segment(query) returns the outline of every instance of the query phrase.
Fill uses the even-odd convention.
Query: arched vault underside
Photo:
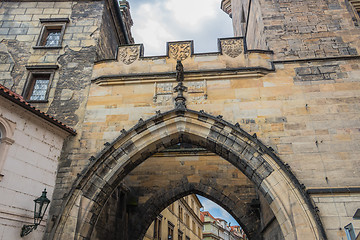
[[[239,125],[233,125],[223,120],[221,116],[215,117],[205,113],[186,109],[175,109],[164,113],[158,113],[153,117],[145,121],[141,119],[135,126],[128,131],[123,131],[119,137],[99,154],[80,175],[65,200],[61,210],[61,214],[51,230],[50,239],[89,239],[102,209],[110,195],[123,179],[137,166],[155,153],[181,142],[188,143],[202,147],[222,157],[243,172],[253,183],[269,204],[279,224],[285,239],[327,239],[320,220],[309,197],[301,187],[300,183],[287,167],[277,156],[257,139],[251,136],[241,129]]]
[[[240,224],[245,231],[249,239],[262,239],[261,234],[261,228],[259,196],[255,186],[239,169],[220,157],[211,153],[205,151],[195,152],[164,152],[154,155],[135,168],[123,181],[122,185],[126,187],[132,196],[132,201],[136,203],[131,207],[131,211],[128,215],[129,219],[129,235],[131,235],[131,239],[143,239],[144,236],[151,223],[160,213],[165,208],[175,201],[189,194],[199,194],[217,203],[229,212]],[[110,220],[107,214],[119,208],[113,206],[120,203],[115,200],[109,200],[106,204],[95,226],[96,233],[92,235],[92,239],[104,239],[103,236],[111,236],[106,238],[110,240],[113,232],[118,223]],[[110,229],[110,231],[108,225],[113,224]]]

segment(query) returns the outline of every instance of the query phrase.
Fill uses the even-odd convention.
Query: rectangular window
[[[354,229],[352,223],[349,224],[344,227],[345,233],[346,231],[347,240],[355,240],[356,238]]]
[[[42,24],[42,28],[36,45],[34,48],[61,48],[61,45],[66,26],[70,19],[66,18],[51,18],[49,19],[39,19]]]
[[[358,0],[349,0],[349,1],[353,7],[355,12],[359,15],[360,15],[360,1]]]
[[[188,214],[186,214],[186,224],[190,229],[190,218]]]
[[[168,223],[168,239],[170,240],[174,240],[174,224],[172,224],[169,220]]]
[[[161,240],[161,230],[162,216],[158,216],[154,223],[154,240]]]
[[[179,218],[182,222],[183,220],[183,210],[181,206],[179,204]]]
[[[178,231],[178,240],[183,240],[183,232],[179,230]]]
[[[23,96],[26,101],[37,102],[46,102],[48,98],[48,95],[50,87],[55,71],[59,67],[56,65],[46,65],[42,66],[25,66],[30,72],[23,92]]]

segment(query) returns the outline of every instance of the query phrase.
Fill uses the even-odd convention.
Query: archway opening
[[[226,160],[202,147],[188,142],[179,142],[164,149],[154,154],[133,169],[124,179],[116,190],[116,194],[109,199],[101,213],[91,239],[102,239],[103,235],[108,239],[169,239],[164,236],[178,237],[183,236],[182,240],[191,239],[202,239],[216,230],[221,237],[227,236],[229,240],[252,239],[271,239],[260,233],[268,222],[262,221],[261,211],[267,211],[274,217],[268,204],[264,200],[261,206],[257,187],[240,170]],[[219,204],[230,215],[234,217],[233,228],[227,225],[231,222],[217,216],[215,222],[209,222],[208,216],[203,216],[206,220],[206,228],[201,220],[200,211],[202,207],[206,214],[210,214],[207,210],[209,206],[203,206],[198,198]],[[283,239],[279,225],[275,219],[273,224],[269,229],[275,232]],[[244,238],[247,232],[250,238]],[[112,238],[112,236],[121,236],[121,238]]]
[[[227,211],[215,203],[208,199],[199,195],[194,194],[190,194],[175,201],[166,208],[156,217],[147,230],[143,240],[175,239],[182,240],[190,239],[197,240],[221,238],[219,239],[238,240],[245,240],[247,239],[246,235],[239,224],[232,217]]]
[[[233,125],[223,120],[221,116],[215,117],[205,113],[186,109],[175,109],[165,113],[157,112],[157,115],[145,121],[140,119],[139,123],[128,131],[123,131],[119,137],[99,154],[77,180],[64,205],[62,214],[54,228],[55,239],[62,239],[63,235],[84,239],[97,239],[98,226],[103,227],[100,218],[106,209],[115,210],[105,206],[111,203],[110,199],[119,188],[126,194],[126,201],[122,202],[127,207],[125,222],[121,226],[126,227],[131,237],[122,239],[141,239],[154,218],[166,207],[174,201],[191,193],[200,194],[217,201],[236,218],[243,227],[249,239],[261,239],[265,230],[260,228],[260,218],[250,209],[260,204],[252,204],[255,198],[268,205],[273,217],[266,229],[277,220],[285,239],[304,238],[320,239],[319,234],[323,234],[323,228],[311,202],[296,178],[277,156],[256,138],[243,131],[238,124]],[[186,161],[183,156],[169,157],[176,160],[171,162],[168,155],[161,159],[157,154],[162,154],[163,150],[179,143],[187,143],[201,147],[217,158],[221,158],[228,168],[218,163],[200,168],[195,166],[198,161],[192,156],[190,161]],[[135,174],[145,164],[149,164],[150,168]],[[161,164],[155,165],[149,160],[158,158]],[[233,169],[241,174],[228,174]],[[238,187],[248,191],[234,191]],[[210,159],[209,155],[204,157],[206,159]],[[226,179],[222,179],[222,173]]]

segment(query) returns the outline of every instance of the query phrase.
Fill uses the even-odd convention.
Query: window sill
[[[61,46],[33,46],[33,49],[60,49],[63,47]]]
[[[31,103],[48,103],[48,100],[26,100],[26,102]]]

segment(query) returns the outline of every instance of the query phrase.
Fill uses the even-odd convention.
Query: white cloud
[[[221,0],[154,0],[150,1],[138,0],[129,0],[131,13],[134,23],[132,30],[136,43],[143,43],[145,48],[145,55],[165,55],[166,42],[184,40],[195,40],[195,52],[204,52],[217,51],[217,46],[216,42],[218,37],[232,37],[232,31],[231,20],[220,8]]]
[[[201,28],[204,22],[208,21],[210,19],[216,18],[216,7],[220,7],[220,1],[216,0],[180,0],[182,1],[176,0],[168,0],[165,4],[166,10],[170,11],[172,16],[173,16],[177,23],[182,25],[192,31],[197,30]]]

